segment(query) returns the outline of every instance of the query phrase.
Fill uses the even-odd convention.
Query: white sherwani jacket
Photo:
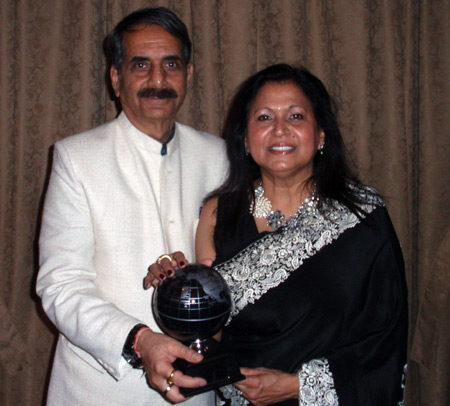
[[[48,401],[52,405],[158,405],[168,404],[161,395],[149,388],[141,371],[132,369],[121,356],[123,346],[130,329],[140,321],[155,330],[160,331],[153,318],[151,308],[151,291],[143,291],[143,280],[148,266],[161,254],[179,250],[184,252],[190,261],[194,261],[194,237],[203,198],[224,180],[228,169],[223,140],[177,123],[174,137],[167,145],[167,155],[161,155],[161,144],[136,129],[123,112],[117,119],[90,131],[59,141],[55,147],[53,167],[45,203],[40,240],[40,269],[37,282],[37,290],[46,313],[61,333],[59,338],[53,366]],[[190,405],[211,404],[212,392],[191,399]]]

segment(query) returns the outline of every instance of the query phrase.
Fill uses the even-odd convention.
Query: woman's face
[[[311,103],[298,86],[291,82],[269,82],[260,89],[250,108],[245,142],[254,161],[260,166],[262,174],[285,177],[294,175],[306,180],[313,174],[313,159],[318,150],[325,140],[325,133],[318,128]]]

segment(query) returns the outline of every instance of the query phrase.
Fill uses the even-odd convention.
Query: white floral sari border
[[[327,204],[325,208],[327,215],[323,216],[317,209],[312,210],[302,220],[299,230],[269,234],[245,248],[234,257],[227,261],[214,267],[224,277],[231,291],[233,302],[233,308],[228,322],[249,304],[253,304],[267,292],[287,279],[290,274],[302,265],[305,260],[315,255],[325,246],[330,244],[346,231],[360,223],[360,219],[345,206],[335,201],[333,204]],[[370,195],[364,195],[364,200],[368,203],[361,206],[365,213],[370,214],[378,206],[383,205],[381,198]]]

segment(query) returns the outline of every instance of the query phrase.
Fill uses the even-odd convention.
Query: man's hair
[[[125,17],[118,23],[114,29],[108,36],[106,42],[108,57],[111,63],[116,69],[120,78],[122,65],[126,55],[126,51],[123,45],[123,38],[125,33],[133,32],[137,26],[142,26],[159,25],[172,35],[180,40],[181,44],[183,60],[186,65],[190,62],[191,52],[191,42],[185,24],[179,19],[177,15],[170,10],[164,7],[147,7],[135,11]]]
[[[348,164],[344,144],[339,127],[336,114],[336,106],[322,82],[304,67],[295,67],[285,64],[275,64],[258,72],[243,82],[233,99],[229,108],[222,135],[226,142],[230,168],[227,180],[219,189],[211,193],[207,198],[216,197],[230,193],[234,195],[238,205],[230,208],[225,212],[223,224],[217,224],[215,228],[228,227],[248,209],[247,203],[249,195],[253,194],[255,180],[261,177],[260,167],[256,163],[251,156],[245,153],[245,141],[250,109],[260,89],[267,83],[289,83],[298,87],[304,94],[311,104],[318,128],[324,131],[325,137],[323,155],[318,153],[314,157],[314,165],[313,174],[309,181],[315,183],[322,202],[326,199],[334,199],[347,206],[353,212],[359,216],[361,210],[358,206],[360,199],[355,191],[361,190],[363,186]]]

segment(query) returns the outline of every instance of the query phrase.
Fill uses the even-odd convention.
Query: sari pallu
[[[221,235],[224,244],[237,244],[236,239],[248,240],[248,233],[254,234],[255,240],[231,258],[214,266],[224,277],[230,287],[235,307],[223,332],[222,341],[237,357],[240,365],[253,368],[262,367],[295,373],[314,360],[326,363],[329,368],[324,375],[316,371],[308,378],[307,386],[303,390],[311,392],[326,379],[332,379],[340,405],[397,405],[402,398],[401,380],[406,358],[407,321],[406,288],[401,250],[386,209],[368,204],[364,209],[368,214],[363,222],[340,204],[328,205],[326,218],[315,210],[304,217],[298,230],[285,232],[281,230],[261,236],[256,232],[250,216],[234,236]],[[299,405],[298,398],[280,403],[284,405]],[[220,243],[216,238],[218,259],[222,259]],[[218,218],[221,214],[221,199],[219,199]],[[306,400],[302,405],[314,405]],[[306,392],[305,399],[311,394]]]

